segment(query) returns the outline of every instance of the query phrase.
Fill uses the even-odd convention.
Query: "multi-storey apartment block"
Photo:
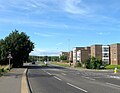
[[[93,45],[90,47],[75,47],[74,46],[73,51],[67,52],[61,52],[60,56],[61,55],[66,55],[68,59],[68,60],[73,61],[74,66],[79,60],[79,62],[83,62],[89,58],[91,57],[95,57],[101,59],[103,64],[119,65],[120,65],[120,43],[115,43],[117,44],[111,44],[110,46],[108,45]]]
[[[106,46],[102,46],[102,60],[103,64],[110,64],[110,46],[108,45]]]
[[[95,57],[101,59],[103,64],[109,64],[110,62],[110,50],[109,45],[104,46],[102,45],[92,45],[91,48],[91,57]]]
[[[110,45],[110,51],[111,61],[111,65],[120,65],[120,43],[116,43],[118,44],[114,44]]]
[[[94,57],[102,59],[102,45],[92,45],[91,48],[91,57]]]
[[[74,66],[77,61],[77,51],[80,50],[84,49],[84,47],[74,47],[73,50],[73,65],[74,63]]]
[[[90,47],[85,47],[84,49],[80,50],[77,51],[77,61],[81,62],[81,63],[85,61],[90,58],[90,54],[91,50],[90,52]]]
[[[70,51],[69,54],[69,60],[72,61],[73,61],[73,51]]]
[[[59,57],[63,55],[67,56],[67,60],[69,60],[69,52],[65,52],[61,51]]]

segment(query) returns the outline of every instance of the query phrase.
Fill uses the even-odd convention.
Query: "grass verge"
[[[3,65],[5,66],[0,66],[0,76],[4,73],[8,71],[9,66],[7,65]]]
[[[61,62],[51,62],[52,64],[65,67],[69,67],[69,63]]]
[[[109,69],[114,69],[115,68],[120,69],[120,65],[109,65],[104,68]]]

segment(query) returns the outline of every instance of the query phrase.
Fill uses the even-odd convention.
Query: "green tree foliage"
[[[86,68],[91,69],[99,69],[102,64],[102,61],[100,59],[93,57],[89,58],[88,60],[86,60],[85,64]]]
[[[67,56],[65,55],[61,55],[60,58],[60,60],[67,60]]]
[[[10,51],[12,55],[13,58],[12,61],[14,67],[19,67],[23,65],[23,62],[28,60],[29,54],[33,49],[34,48],[34,44],[30,41],[29,36],[28,36],[23,32],[20,33],[16,30],[14,31],[13,32],[8,35],[10,36],[5,37],[5,39],[0,40],[0,63],[3,64],[7,64],[8,62],[7,55],[8,57],[9,51]]]

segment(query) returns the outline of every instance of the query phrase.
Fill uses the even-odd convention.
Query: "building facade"
[[[77,61],[79,61],[81,63],[85,61],[90,58],[90,54],[91,50],[90,52],[90,47],[85,47],[84,49],[80,50],[77,51]]]
[[[111,61],[111,65],[120,65],[120,43],[115,43],[117,44],[111,44],[110,47],[110,53]]]
[[[68,58],[66,59],[69,60],[69,52],[65,52],[61,51],[59,57],[60,59],[60,56],[64,55]]]
[[[93,57],[101,59],[103,64],[110,64],[110,49],[109,45],[92,45],[91,48],[91,57]]]
[[[73,51],[70,51],[69,56],[69,60],[73,62]]]
[[[77,61],[77,51],[80,50],[84,49],[84,47],[74,47],[73,50],[73,64],[75,65]]]
[[[94,57],[102,59],[102,45],[92,45],[91,48],[91,57]]]
[[[110,64],[110,46],[108,45],[106,46],[102,46],[102,60],[103,64]]]
[[[79,60],[79,62],[83,62],[91,57],[93,57],[101,59],[103,64],[119,65],[120,65],[120,43],[115,43],[117,44],[105,45],[93,45],[90,47],[75,47],[74,46],[73,51],[67,52],[61,52],[60,56],[61,55],[65,55],[67,56],[67,60],[73,61],[73,65],[75,65]]]

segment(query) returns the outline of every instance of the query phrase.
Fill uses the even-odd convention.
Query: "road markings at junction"
[[[42,71],[47,72],[45,70]]]
[[[61,79],[55,76],[53,77],[60,81],[63,81]]]
[[[47,72],[46,71],[47,74],[52,75],[51,73]]]
[[[81,77],[91,80],[95,81],[94,80],[96,79],[92,78],[83,76]]]
[[[87,90],[81,88],[69,83],[66,83],[69,85],[75,88],[87,93],[89,91],[85,91]]]
[[[67,74],[64,73],[60,73],[65,76]]]
[[[120,88],[120,86],[118,85],[106,82],[106,84],[112,86]]]

